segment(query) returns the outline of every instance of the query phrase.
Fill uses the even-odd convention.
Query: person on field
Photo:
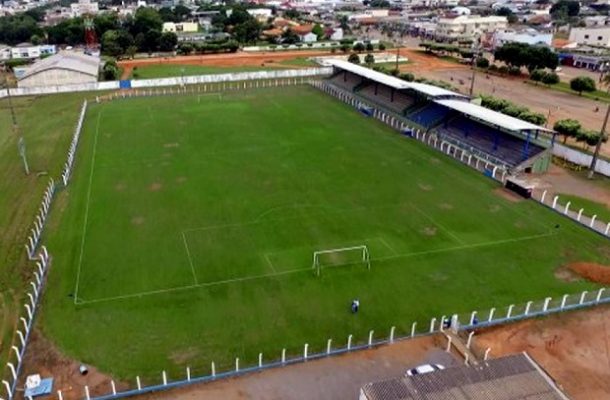
[[[351,308],[352,313],[357,313],[359,310],[359,306],[360,304],[358,299],[355,299],[352,301]]]

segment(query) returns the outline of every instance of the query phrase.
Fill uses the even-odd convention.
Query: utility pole
[[[11,115],[13,132],[15,135],[19,135],[19,129],[16,117],[16,114],[13,105],[10,89],[7,78],[5,82],[7,93],[7,97],[9,108]],[[29,166],[27,160],[25,143],[24,138],[21,134],[18,140],[18,151],[22,159],[24,164],[24,168],[26,175],[30,175]]]
[[[474,88],[476,73],[476,60],[478,56],[478,48],[474,47],[476,48],[473,48],[472,61],[472,66],[471,64],[472,70],[471,83],[469,92],[469,96],[472,98],[473,96]]]
[[[607,108],[607,109],[600,133],[595,149],[592,159],[588,174],[588,179],[594,179],[595,169],[601,146],[602,145],[608,120],[610,115],[610,103]]]

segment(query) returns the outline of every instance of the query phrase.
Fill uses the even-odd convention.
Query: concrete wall
[[[218,82],[229,82],[260,79],[277,79],[297,77],[317,76],[330,75],[334,69],[327,67],[322,68],[291,69],[272,71],[262,71],[207,75],[189,76],[182,78],[178,77],[131,81],[131,88],[159,87],[183,85]],[[34,87],[22,87],[10,90],[11,96],[22,96],[48,94],[86,91],[119,90],[119,81],[86,83],[71,85],[48,86]],[[7,88],[0,90],[0,98],[7,97]]]
[[[588,167],[590,164],[593,156],[571,148],[558,143],[555,143],[552,151],[554,155],[576,164]],[[596,164],[595,171],[606,176],[610,176],[610,162],[599,158]]]

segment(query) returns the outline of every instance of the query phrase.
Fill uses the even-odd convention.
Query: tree
[[[324,30],[320,24],[315,24],[313,28],[312,29],[312,33],[316,34],[318,40],[322,39],[324,35]]]
[[[596,86],[595,82],[592,78],[585,76],[574,77],[570,82],[570,88],[575,91],[582,95],[582,91],[588,92],[592,92],[596,90]]]
[[[366,47],[366,51],[374,51],[374,47],[372,43],[368,42],[370,43],[367,43],[365,47]]]
[[[139,7],[136,12],[133,20],[133,24],[131,28],[131,32],[134,36],[140,33],[144,33],[145,35],[150,31],[156,31],[160,32],[162,28],[163,21],[160,16],[158,12],[154,9],[149,7]]]
[[[293,19],[297,20],[300,16],[300,12],[294,9],[289,9],[285,11],[284,15],[286,18]]]
[[[365,46],[362,42],[358,42],[353,46],[353,50],[360,53],[361,52],[365,51]]]
[[[516,16],[510,8],[506,7],[500,7],[495,13],[495,15],[508,17],[507,18],[508,23],[512,24],[517,22],[518,20],[517,16]]]
[[[543,75],[542,79],[542,83],[546,84],[547,85],[552,85],[556,84],[560,82],[560,79],[558,75],[554,72],[550,72]]]
[[[152,29],[143,34],[143,39],[140,45],[140,50],[146,52],[152,52],[157,50],[159,46],[160,36],[161,38],[161,31]]]
[[[534,81],[535,82],[541,82],[546,73],[544,70],[538,69],[536,69],[530,72],[530,80]]]
[[[97,37],[100,38],[102,37],[104,33],[110,30],[117,30],[121,29],[121,25],[119,21],[116,13],[101,13],[96,16],[93,20],[94,25]]]
[[[579,121],[572,119],[562,119],[564,120],[559,120],[554,124],[553,129],[564,137],[563,142],[565,144],[568,137],[576,137],[581,130],[581,125]]]
[[[557,68],[558,62],[558,58],[557,54],[548,48],[543,46],[536,46],[523,43],[509,42],[497,49],[494,54],[495,60],[503,61],[510,66],[521,67],[525,65],[530,72],[536,69],[547,68],[553,70]]]
[[[170,7],[163,7],[158,10],[160,16],[164,23],[165,22],[177,22],[176,16]]]
[[[484,57],[480,57],[476,59],[476,66],[479,68],[485,69],[489,67],[490,63],[488,59]]]
[[[173,13],[175,17],[176,22],[181,22],[186,20],[191,14],[191,10],[187,7],[181,4],[179,4],[174,7]]]
[[[349,52],[351,46],[348,44],[342,44],[340,47],[340,48],[343,53],[345,53]]]
[[[375,63],[375,58],[373,54],[369,53],[365,56],[364,60],[365,64],[366,64],[369,66]]]
[[[282,38],[282,43],[292,44],[297,43],[300,39],[300,38],[293,30],[289,28],[283,33]]]
[[[379,43],[378,48],[381,52],[382,51],[386,50],[386,47],[384,43]]]
[[[175,33],[171,32],[165,32],[163,33],[162,33],[159,39],[159,49],[162,51],[173,51],[176,46],[178,42],[177,36]]]
[[[550,12],[554,19],[565,19],[565,17],[573,17],[578,15],[580,10],[580,5],[578,1],[572,0],[560,0],[551,6]]]
[[[360,58],[357,53],[352,53],[348,58],[348,62],[356,64],[359,64],[360,62]]]
[[[103,79],[108,81],[115,80],[119,79],[119,69],[116,63],[116,61],[112,60],[105,62],[103,69],[102,70],[102,77]]]
[[[390,2],[387,0],[371,0],[369,4],[370,7],[373,8],[389,8],[390,6]]]
[[[9,45],[13,45],[27,41],[34,35],[42,36],[43,34],[42,29],[37,25],[37,21],[31,16],[26,14],[19,14],[12,16],[0,17],[0,43],[5,43]]]
[[[405,81],[411,82],[415,80],[415,76],[411,73],[404,73],[399,75],[399,78]]]

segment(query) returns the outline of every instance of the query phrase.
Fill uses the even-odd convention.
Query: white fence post
[[[447,343],[446,352],[450,352],[451,348],[452,341],[452,337],[451,336],[447,336],[448,341]]]
[[[580,298],[579,304],[583,304],[585,300],[586,294],[589,292],[587,291],[583,291]]]
[[[167,375],[165,370],[162,371],[162,375],[163,385],[166,386],[167,384]]]
[[[305,343],[304,346],[303,352],[303,356],[304,360],[307,360],[308,358],[308,345],[309,347],[308,343]]]
[[[139,376],[136,376],[136,382],[138,391],[139,389],[140,391],[142,387],[141,386],[141,381]]]
[[[216,374],[215,362],[214,364],[213,360],[211,363],[211,367],[212,377],[215,378]]]
[[[512,313],[513,307],[514,309],[514,304],[511,304],[508,309],[507,315],[506,318],[510,318]]]
[[[12,347],[11,345],[11,351],[12,349],[15,353],[19,364],[20,364],[22,360],[20,352],[17,346],[13,345]]]
[[[475,333],[475,331],[471,331],[468,336],[467,343],[466,342],[466,346],[469,350],[471,347],[472,339]]]
[[[190,381],[191,379],[191,371],[189,366],[187,366],[186,369],[187,381]]]
[[[58,400],[63,400],[63,395],[61,390],[58,390],[57,392]]]
[[[436,319],[437,318],[433,318],[431,319],[430,328],[430,333],[434,332],[435,325]]]
[[[286,348],[282,349],[281,360],[282,364],[285,364],[286,360],[286,349],[284,349]]]
[[[489,322],[490,322],[494,319],[493,318],[496,308],[495,307],[491,309],[489,314],[488,321]]]
[[[395,326],[392,326],[390,330],[390,335],[389,342],[392,343],[394,342]]]
[[[413,322],[411,329],[411,337],[414,337],[415,335],[415,333],[417,322]]]
[[[348,337],[347,346],[347,347],[348,352],[351,348],[352,339],[352,335],[351,333]]]
[[[261,368],[262,368],[263,354],[261,353],[259,353],[258,358],[258,367]]]
[[[116,395],[116,386],[114,380],[111,380],[111,386],[112,394],[115,395]]]
[[[484,355],[484,361],[488,360],[490,351],[492,349],[488,348],[487,348]]]
[[[369,347],[373,346],[372,345],[374,331],[372,329],[369,333],[368,344]]]
[[[569,295],[568,294],[564,294],[566,295],[563,295],[560,308],[560,309],[564,310],[563,309],[565,306],[567,299]]]
[[[442,332],[444,331],[444,326],[446,318],[447,317],[443,315],[441,318],[440,323],[439,329],[441,333]]]
[[[523,314],[528,315],[530,310],[530,309],[532,302],[533,301],[528,301],[526,305],[525,313]]]
[[[555,195],[557,196],[554,196],[552,206],[553,209],[557,208],[556,207],[559,196]]]
[[[477,314],[477,311],[473,311],[471,314],[470,321],[470,325],[473,325]]]
[[[548,308],[549,302],[551,301],[551,297],[549,297],[545,298],[545,299],[543,307],[543,311],[546,312]]]
[[[89,387],[87,386],[85,386],[85,396],[87,400],[90,400],[90,396]]]
[[[9,400],[12,398],[12,394],[11,387],[8,381],[4,380],[2,380],[2,384],[5,386],[7,393],[9,397]]]
[[[240,358],[236,357],[235,362],[235,372],[239,372],[239,359]]]
[[[608,235],[608,233],[610,230],[610,221],[606,226],[604,233],[606,235]]]
[[[603,293],[605,290],[605,288],[600,288],[597,294],[596,301],[598,304],[601,300],[601,297]]]
[[[584,210],[585,209],[581,208],[578,213],[577,216],[577,220],[579,223],[582,216],[582,214]]]
[[[569,211],[569,206],[570,208],[571,203],[572,202],[568,201],[565,206],[564,210],[564,214],[567,215]]]
[[[332,341],[333,340],[329,338],[327,341],[327,345],[326,354],[329,355],[331,351]]]
[[[597,217],[597,215],[593,215],[591,218],[590,225],[590,227],[593,227],[596,219]]]

